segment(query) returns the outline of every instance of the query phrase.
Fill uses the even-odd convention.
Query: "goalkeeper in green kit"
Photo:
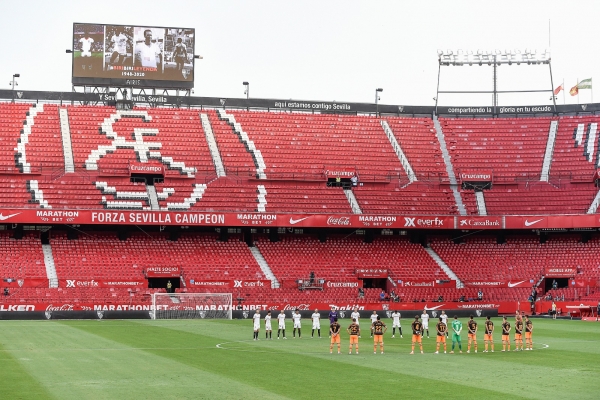
[[[451,324],[452,330],[452,350],[450,354],[454,353],[455,344],[458,343],[458,345],[460,353],[462,353],[461,337],[460,336],[462,329],[462,323],[459,321],[457,316],[455,316],[454,319]]]

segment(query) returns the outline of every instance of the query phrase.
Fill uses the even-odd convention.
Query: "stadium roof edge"
[[[296,111],[318,113],[361,114],[407,115],[432,115],[435,110],[435,106],[392,105],[368,103],[337,102],[306,100],[258,99],[206,97],[161,95],[134,94],[130,99],[137,105],[146,105],[154,107],[180,107],[257,109],[272,111]],[[0,90],[0,100],[23,102],[48,102],[66,104],[115,105],[116,99],[115,93],[91,93],[69,92]],[[554,114],[552,105],[530,105],[528,106],[499,106],[494,108],[490,106],[438,106],[438,115],[465,116],[504,116]],[[557,105],[557,114],[591,114],[600,113],[600,102],[591,104]]]

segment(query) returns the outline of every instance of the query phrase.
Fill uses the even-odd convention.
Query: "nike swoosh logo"
[[[529,221],[526,219],[524,223],[525,226],[528,227],[537,223],[543,220],[543,219],[544,218],[533,221]]]
[[[507,284],[509,288],[511,288],[517,286],[522,283],[527,281],[524,280],[516,283],[507,282],[509,283]]]
[[[294,220],[291,216],[289,222],[292,225],[296,224],[308,218],[310,217],[305,217],[300,219]]]
[[[1,213],[0,214],[0,221],[6,220],[10,218],[20,214],[21,213],[17,213],[5,216]]]
[[[424,309],[427,310],[435,310],[445,305],[446,304],[441,304],[443,305],[439,305],[434,307],[429,307],[425,306]]]

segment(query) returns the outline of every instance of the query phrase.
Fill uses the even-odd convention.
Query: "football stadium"
[[[593,102],[593,77],[599,68],[590,48],[574,55],[563,36],[566,22],[550,19],[562,3],[532,2],[516,17],[517,2],[475,12],[473,2],[425,2],[447,17],[432,16],[431,30],[405,18],[428,8],[423,4],[338,2],[301,5],[185,2],[162,14],[160,1],[148,1],[147,13],[132,4],[90,4],[83,12],[58,1],[56,10],[35,9],[20,44],[24,52],[7,52],[0,72],[11,81],[0,97],[0,397],[21,399],[388,398],[597,398],[600,363],[600,103]],[[485,20],[498,12],[498,17],[532,18],[528,27]],[[344,71],[349,49],[356,49],[356,66]],[[307,17],[310,41],[295,36]],[[287,36],[268,42],[267,26]],[[413,43],[402,43],[407,25],[414,29]],[[28,65],[44,59],[48,70]],[[8,36],[20,17],[3,28]],[[407,76],[388,78],[395,68]],[[39,56],[28,56],[43,42]],[[592,5],[587,22],[600,8]],[[473,21],[473,31],[462,29]]]

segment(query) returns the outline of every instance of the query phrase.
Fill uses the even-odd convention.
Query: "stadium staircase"
[[[44,103],[38,105],[36,104],[31,106],[23,123],[23,127],[15,150],[16,152],[16,164],[22,173],[31,173],[31,164],[27,160],[26,153],[26,149],[25,149],[29,142],[29,136],[31,135],[35,120],[36,115],[44,111]]]
[[[456,288],[463,288],[464,285],[457,275],[454,272],[431,247],[425,247],[424,249],[446,274],[450,279],[456,282]]]
[[[271,281],[271,288],[279,288],[280,284],[270,267],[258,248],[252,245],[249,249],[257,263],[261,269],[265,277]]]
[[[548,182],[550,169],[554,152],[554,148],[558,129],[558,120],[553,120],[550,124],[548,139],[545,152],[544,157],[540,179],[542,181]]]
[[[389,140],[391,145],[399,160],[407,176],[410,184],[417,180],[416,175],[410,163],[397,140],[387,120],[381,119],[381,125],[385,133]]]
[[[352,210],[353,214],[362,214],[362,211],[355,196],[354,195],[353,191],[350,189],[346,189],[348,190],[344,190],[344,193]]]
[[[75,171],[72,146],[68,112],[66,108],[59,108],[60,126],[62,141],[64,160],[64,169],[65,173],[74,173]]]
[[[152,185],[146,185],[146,189],[148,196],[148,200],[150,204],[150,209],[153,210],[160,210],[156,188]]]
[[[438,119],[437,115],[433,115],[433,121],[436,133],[437,138],[439,143],[447,173],[449,178],[450,187],[453,193],[456,203],[458,211],[460,215],[467,215],[467,213],[460,194],[451,158],[447,148],[446,142],[442,128]]]
[[[236,120],[234,115],[228,114],[225,110],[219,109],[217,111],[220,119],[227,121],[232,128],[235,134],[239,137],[241,142],[243,143],[247,150],[252,155],[256,168],[256,175],[257,179],[266,179],[266,173],[265,175],[266,166],[260,150],[256,148],[254,143]]]
[[[590,206],[587,211],[587,214],[595,214],[597,211],[598,207],[600,204],[600,189],[596,194],[596,195]]]
[[[475,195],[477,203],[478,214],[482,216],[487,216],[487,211],[486,207],[484,194],[483,191],[475,191]]]
[[[205,113],[200,113],[201,124],[205,134],[208,146],[215,169],[216,174],[218,178],[226,176],[225,170],[221,156],[210,122],[208,115]]]
[[[257,211],[260,212],[266,212],[267,200],[266,201],[267,191],[264,185],[258,185],[257,188]]]
[[[44,257],[44,262],[46,269],[46,275],[48,279],[50,288],[58,288],[58,278],[51,245],[49,244],[42,244],[42,249]]]

